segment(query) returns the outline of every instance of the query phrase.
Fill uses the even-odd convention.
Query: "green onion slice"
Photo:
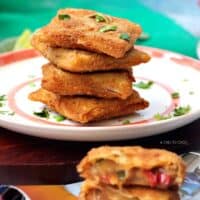
[[[162,120],[166,120],[171,118],[173,117],[169,114],[170,115],[163,115],[159,113],[158,113],[154,115],[154,119],[159,121]]]
[[[117,30],[117,26],[107,25],[104,26],[99,29],[99,32],[105,32],[112,31],[116,31]]]
[[[55,117],[54,115],[54,119],[58,122],[64,121],[66,118],[64,116],[60,115],[56,115]]]
[[[0,95],[0,101],[6,101],[7,99],[6,95]]]
[[[110,23],[112,21],[111,17],[104,15],[101,13],[97,13],[91,16],[90,17],[90,18],[94,18],[96,22],[103,22]]]
[[[171,94],[172,98],[174,99],[178,99],[180,96],[181,95],[177,92],[175,92]]]
[[[125,171],[123,170],[118,171],[116,172],[117,176],[120,180],[123,180],[126,176]]]
[[[49,115],[49,111],[46,107],[44,108],[39,112],[33,112],[33,114],[39,117],[44,118],[49,118],[50,114]]]
[[[152,87],[150,86],[152,86],[154,82],[152,81],[145,82],[141,81],[139,83],[135,83],[134,86],[141,89],[148,89]]]
[[[181,116],[187,114],[191,109],[192,108],[188,105],[185,107],[181,106],[174,109],[174,110],[173,116],[177,117],[175,116]]]
[[[71,18],[70,15],[66,14],[59,14],[58,16],[59,20],[67,20]]]
[[[124,125],[130,124],[130,121],[129,120],[125,120],[121,123]]]
[[[130,41],[130,37],[129,34],[125,33],[121,33],[119,37],[121,39],[125,40],[126,41]]]

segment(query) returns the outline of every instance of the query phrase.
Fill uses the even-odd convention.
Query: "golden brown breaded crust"
[[[102,71],[106,71],[114,69],[125,69],[135,65],[139,65],[139,64],[148,62],[150,59],[149,55],[144,52],[135,49],[131,49],[131,50],[127,52],[123,58],[113,58],[113,57],[102,54],[95,53],[81,50],[67,49],[51,47],[49,44],[40,42],[38,41],[37,37],[33,36],[32,41],[32,43],[33,47],[39,51],[45,57],[60,68],[61,68],[68,71],[75,72],[81,72]]]
[[[42,88],[46,89],[59,95],[67,95],[71,96],[76,95],[86,95],[98,97],[109,98],[114,98],[125,99],[132,94],[132,81],[134,80],[132,76],[132,70],[128,71],[119,71],[107,72],[85,73],[80,74],[78,73],[73,73],[62,70],[49,63],[42,67],[43,74],[42,83]]]
[[[176,177],[175,182],[180,185],[183,181],[185,176],[185,165],[181,157],[180,157],[174,153],[170,152],[166,150],[156,149],[147,149],[137,146],[121,147],[117,147],[103,146],[98,148],[94,148],[88,152],[89,153],[85,156],[77,167],[78,171],[82,177],[87,178],[90,176],[90,170],[95,164],[96,160],[103,159],[114,161],[118,166],[119,164],[123,170],[129,170],[133,168],[137,168],[147,170],[158,168],[162,168],[172,170],[176,172]]]
[[[90,51],[99,53],[103,53],[111,56],[117,58],[123,57],[128,50],[131,49],[133,44],[138,37],[141,33],[141,29],[139,25],[133,23],[127,20],[109,16],[105,15],[106,21],[104,22],[97,22],[93,16],[97,14],[96,11],[80,9],[63,9],[59,10],[57,16],[45,27],[41,29],[37,32],[34,37],[38,37],[39,41],[48,43],[52,46],[67,48],[84,49]],[[99,30],[106,25],[113,26],[117,26],[117,30],[113,31],[101,32]],[[120,33],[127,33],[130,37],[130,41],[120,39]],[[70,15],[70,19],[62,20],[59,19],[59,15],[63,15],[64,14]]]
[[[111,186],[105,185],[100,185],[95,183],[88,180],[87,180],[82,184],[81,189],[81,191],[79,195],[79,200],[131,200],[180,200],[180,198],[177,191],[163,190],[153,189],[145,187],[137,187],[125,188],[117,189]]]
[[[40,89],[34,92],[29,95],[29,99],[35,101],[39,101],[45,104],[53,110],[68,118],[81,123],[86,123],[100,120],[105,119],[109,119],[115,117],[131,114],[138,110],[144,109],[148,106],[148,102],[141,98],[137,92],[133,90],[133,94],[125,100],[115,99],[106,99],[87,97],[81,96],[83,97],[78,97],[60,96],[53,93],[44,89]]]

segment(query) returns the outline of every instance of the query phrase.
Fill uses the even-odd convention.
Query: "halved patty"
[[[52,46],[57,47],[69,48],[78,49],[82,49],[94,52],[106,54],[116,58],[120,58],[124,56],[127,51],[131,49],[133,44],[142,32],[140,26],[127,20],[109,16],[101,13],[97,13],[96,11],[80,9],[63,9],[58,11],[57,15],[53,19],[48,25],[39,30],[35,36],[42,42],[48,43]],[[97,15],[101,15],[104,20],[98,21],[96,18]]]
[[[35,101],[39,101],[45,104],[50,108],[55,111],[68,118],[81,123],[86,123],[100,120],[105,119],[109,119],[115,117],[131,114],[138,110],[144,109],[149,106],[148,102],[141,98],[137,92],[133,90],[133,94],[125,100],[115,99],[106,99],[90,97],[80,96],[82,97],[75,97],[63,96],[57,95],[42,88],[34,92],[29,95],[29,99]]]
[[[38,40],[37,36],[33,36],[32,41],[32,43],[33,47],[39,51],[45,57],[51,62],[61,68],[68,71],[75,72],[83,72],[102,71],[106,71],[116,69],[126,69],[131,67],[132,66],[148,62],[150,59],[149,55],[144,52],[134,49],[132,49],[125,54],[123,58],[119,58],[117,59],[110,56],[105,55],[82,50],[68,49],[64,48],[52,47],[47,43],[41,42]]]
[[[111,185],[114,185],[118,187],[125,186],[134,186],[132,185],[146,186],[154,188],[160,188],[164,189],[171,188],[176,188],[181,185],[184,179],[185,171],[185,167],[184,163],[181,158],[177,155],[171,152],[165,150],[155,149],[147,149],[140,147],[113,147],[106,146],[98,148],[92,149],[87,155],[80,163],[78,166],[78,171],[83,178],[96,180],[96,181]]]
[[[50,63],[42,67],[43,74],[42,83],[42,88],[46,89],[59,95],[71,95],[69,96],[78,95],[86,95],[98,97],[109,98],[114,98],[125,99],[129,97],[132,93],[132,81],[134,81],[132,74],[132,70],[126,71],[99,72],[87,73],[73,73],[61,70],[54,65]]]

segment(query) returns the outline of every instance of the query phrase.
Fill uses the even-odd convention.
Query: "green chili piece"
[[[99,32],[105,32],[112,31],[116,31],[117,30],[117,26],[107,25],[104,26],[99,29]]]
[[[71,18],[70,15],[66,14],[59,14],[58,16],[59,20],[67,20]]]
[[[128,41],[130,41],[130,37],[129,34],[125,33],[121,33],[119,37],[121,39]]]
[[[120,180],[123,180],[124,179],[126,175],[124,170],[121,170],[116,172],[117,176]]]

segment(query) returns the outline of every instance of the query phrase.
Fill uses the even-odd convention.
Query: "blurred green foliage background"
[[[191,56],[196,57],[196,49],[197,39],[172,20],[161,14],[156,12],[145,6],[138,0],[125,1],[119,0],[102,0],[98,1],[90,0],[60,0],[56,1],[52,0],[5,0],[0,0],[0,25],[1,29],[0,34],[0,40],[10,37],[17,36],[21,34],[24,29],[28,28],[33,31],[38,28],[48,23],[51,18],[55,15],[57,10],[61,8],[71,7],[80,8],[92,9],[112,15],[129,19],[140,24],[143,28],[143,31],[150,35],[150,39],[143,41],[137,42],[139,44],[161,48],[170,50],[182,53]]]

